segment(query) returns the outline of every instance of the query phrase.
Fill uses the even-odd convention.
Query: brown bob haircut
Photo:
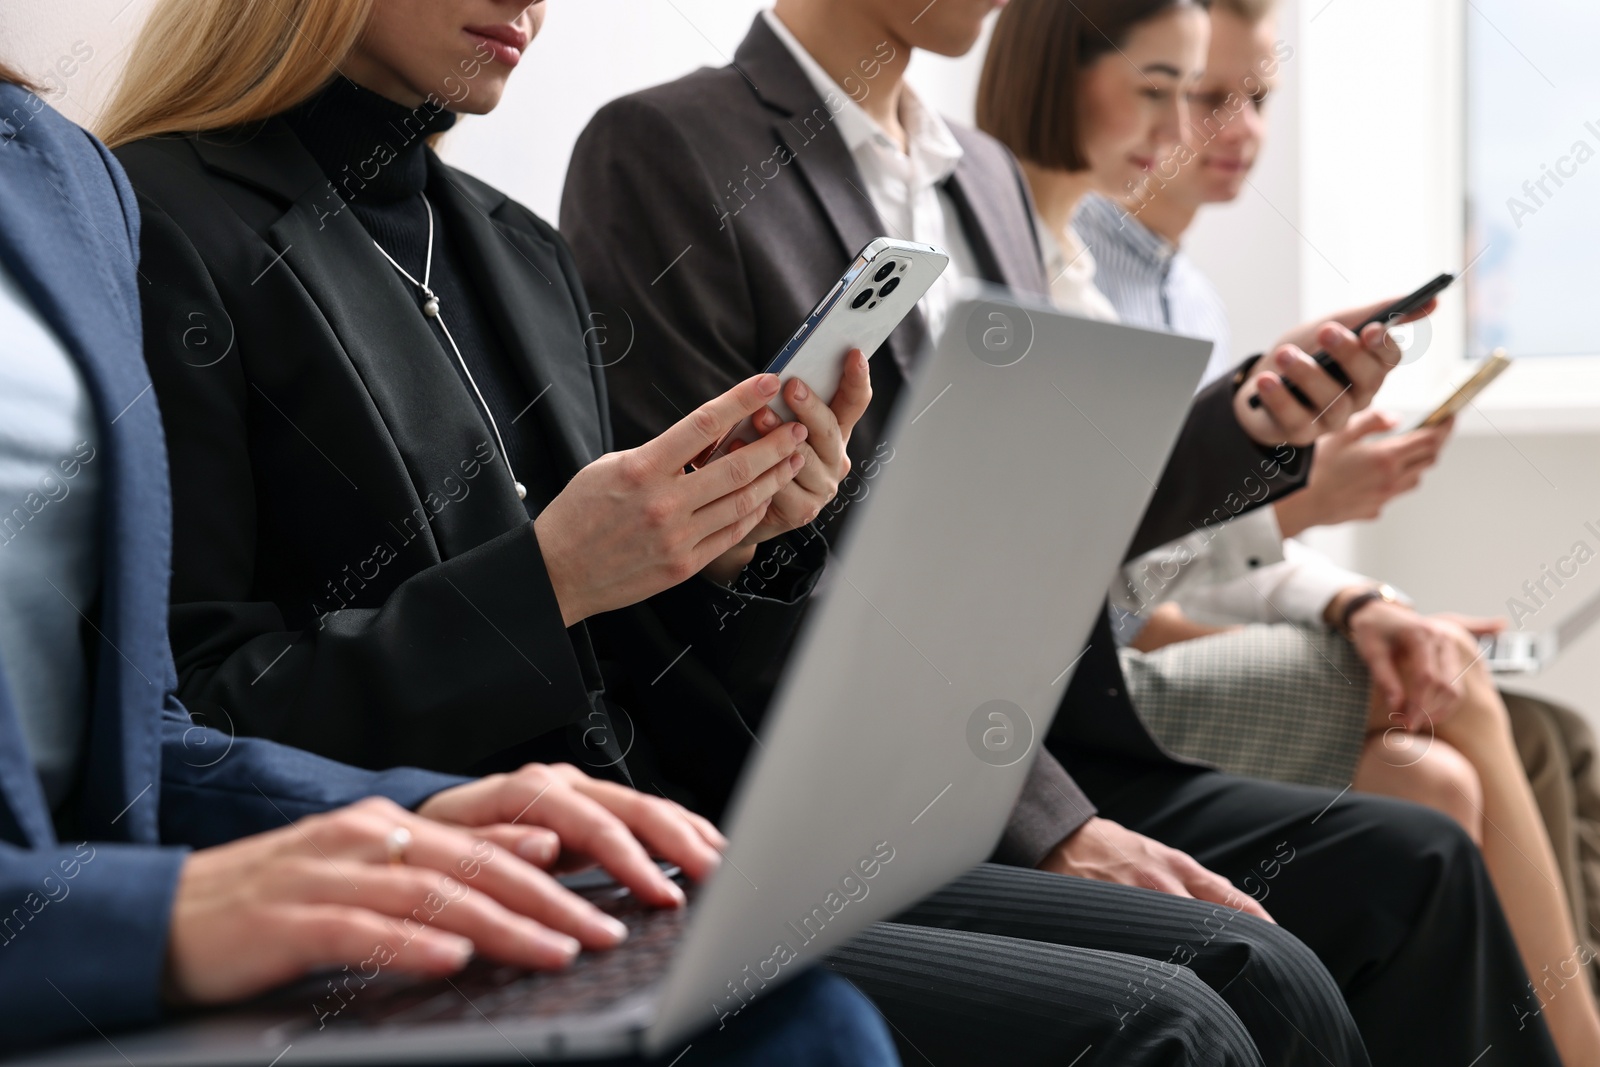
[[[1100,58],[1121,49],[1133,28],[1178,7],[1210,8],[1212,0],[1009,0],[997,19],[981,75],[976,110],[978,127],[1007,146],[1019,159],[1050,170],[1083,171],[1089,166],[1082,147],[1078,110],[1080,74]]]

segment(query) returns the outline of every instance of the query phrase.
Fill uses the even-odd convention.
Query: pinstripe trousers
[[[1282,929],[1223,907],[1139,889],[985,863],[889,923],[880,923],[836,952],[827,963],[873,998],[894,1030],[906,1064],[948,1066],[978,1064],[1138,1067],[1142,1065],[1271,1065],[1359,1067],[1369,1062],[1338,987],[1311,951]]]

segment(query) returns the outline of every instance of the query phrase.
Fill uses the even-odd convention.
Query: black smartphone
[[[1369,326],[1375,324],[1395,324],[1420,309],[1450,286],[1456,279],[1456,274],[1447,272],[1435,278],[1419,289],[1384,309],[1352,331],[1358,336]],[[1338,383],[1347,389],[1352,384],[1342,367],[1324,350],[1311,357]],[[1295,385],[1285,381],[1288,390],[1295,399],[1309,410],[1317,410],[1316,405]],[[1257,395],[1250,398],[1249,407],[1256,408],[1261,407],[1261,397]]]

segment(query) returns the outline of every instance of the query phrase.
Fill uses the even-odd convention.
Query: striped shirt
[[[1148,610],[1171,598],[1189,615],[1214,624],[1293,622],[1315,627],[1323,624],[1323,609],[1342,588],[1376,582],[1343,568],[1326,556],[1298,542],[1282,539],[1273,508],[1267,507],[1152,552],[1126,565],[1112,592],[1112,615],[1118,644],[1126,647],[1148,619]],[[1096,285],[1110,300],[1124,323],[1211,340],[1215,346],[1201,386],[1232,373],[1235,365],[1225,304],[1213,285],[1184,253],[1110,200],[1089,193],[1075,217],[1073,227],[1092,250],[1097,264]],[[1192,579],[1179,588],[1170,574],[1172,558],[1183,559]],[[1160,591],[1148,597],[1134,591]]]
[[[1231,373],[1236,364],[1226,306],[1217,290],[1185,253],[1110,200],[1094,193],[1085,197],[1072,225],[1092,252],[1097,266],[1096,285],[1110,300],[1124,324],[1158,329],[1212,341],[1215,346],[1201,385]]]

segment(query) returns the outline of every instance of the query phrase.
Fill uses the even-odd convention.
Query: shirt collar
[[[823,68],[770,8],[762,12],[763,18],[801,68],[832,114],[842,139],[853,156],[866,147],[900,154],[899,146],[883,129]],[[925,105],[908,85],[903,85],[901,97],[901,119],[907,133],[910,156],[923,164],[920,171],[935,185],[952,175],[964,151],[948,125],[938,113]]]
[[[1164,271],[1169,268],[1179,251],[1178,247],[1143,224],[1137,217],[1109,199],[1098,194],[1092,193],[1084,197],[1077,216],[1079,224],[1101,236],[1115,241],[1155,270]]]

